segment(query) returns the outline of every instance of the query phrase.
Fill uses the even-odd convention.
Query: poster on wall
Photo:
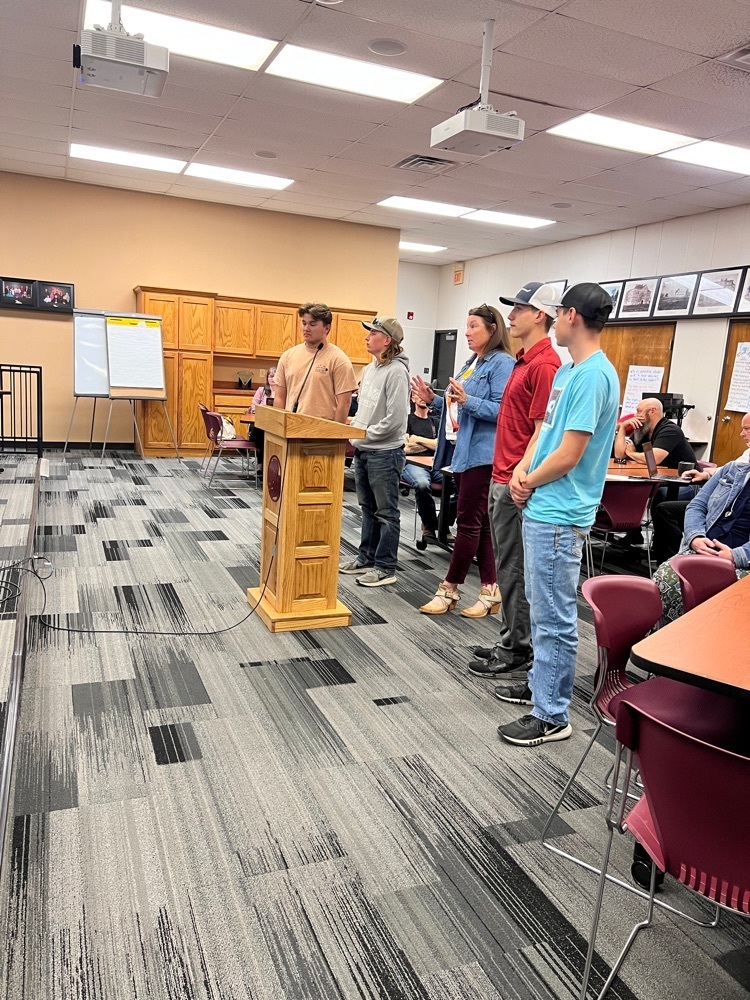
[[[621,319],[646,318],[650,316],[653,302],[658,281],[658,277],[626,281],[617,317]]]
[[[621,415],[630,414],[635,412],[637,405],[644,397],[644,393],[659,393],[664,373],[664,367],[654,366],[642,366],[630,365],[621,409]]]
[[[727,400],[724,409],[744,413],[750,411],[750,342],[738,343]]]

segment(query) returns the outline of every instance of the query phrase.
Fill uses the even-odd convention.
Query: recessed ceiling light
[[[284,178],[263,174],[200,163],[191,163],[185,171],[186,175],[243,186],[278,190],[282,190],[293,184],[293,179]]]
[[[407,48],[405,44],[395,39],[383,38],[378,38],[371,41],[368,45],[368,50],[377,55],[391,57],[397,56],[403,54]]]
[[[662,157],[709,168],[742,174],[750,176],[750,148],[721,143],[713,141],[702,141],[683,149],[675,150],[662,154]]]
[[[399,241],[399,249],[418,252],[433,253],[446,250],[448,247],[403,241]]]
[[[696,138],[596,114],[587,113],[546,130],[549,134],[613,148],[650,155],[656,154],[697,142]]]
[[[254,153],[255,157],[267,159],[272,159],[277,158],[278,154],[274,152],[266,150],[259,150]]]
[[[325,52],[286,44],[265,70],[268,74],[329,88],[409,104],[420,98],[445,81],[433,77]]]
[[[512,227],[533,229],[555,224],[555,220],[546,219],[484,210],[476,210],[463,217],[471,220]]]
[[[421,213],[458,218],[474,211],[473,208],[443,203],[397,196],[392,196],[378,203],[379,206]]]
[[[70,143],[70,157],[106,163],[133,167],[171,173],[180,173],[186,165],[185,161],[152,155],[75,143]]]
[[[124,28],[132,35],[141,33],[149,43],[166,46],[171,53],[250,70],[257,70],[271,53],[278,42],[196,21],[179,18],[139,8],[122,5],[121,18]],[[96,24],[106,26],[110,23],[111,7],[109,0],[87,0],[84,22],[84,28],[93,29]]]

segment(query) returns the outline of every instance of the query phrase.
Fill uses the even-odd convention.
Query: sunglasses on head
[[[496,323],[495,315],[491,308],[488,304],[485,303],[478,307],[474,311],[473,313],[481,315],[491,323]]]

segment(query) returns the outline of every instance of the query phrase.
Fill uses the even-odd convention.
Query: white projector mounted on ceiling
[[[431,148],[476,156],[482,156],[508,148],[523,140],[525,123],[513,113],[498,113],[491,109],[471,108],[461,111],[446,121],[432,128],[430,144]]]
[[[88,86],[157,98],[162,95],[169,70],[169,52],[167,48],[146,42],[141,35],[129,35],[124,29],[120,20],[120,0],[112,0],[112,21],[106,29],[97,25],[92,29],[82,30],[81,46],[74,46],[74,66],[81,71],[80,82]]]

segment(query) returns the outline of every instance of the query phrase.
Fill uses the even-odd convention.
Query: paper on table
[[[725,409],[744,413],[750,410],[750,342],[738,343],[728,396]]]
[[[107,318],[107,339],[110,386],[145,389],[164,389],[164,371],[160,321],[154,320]]]
[[[621,414],[634,412],[638,403],[643,399],[643,393],[659,392],[665,368],[654,366],[640,366],[630,365],[628,373],[628,377],[621,410]]]

